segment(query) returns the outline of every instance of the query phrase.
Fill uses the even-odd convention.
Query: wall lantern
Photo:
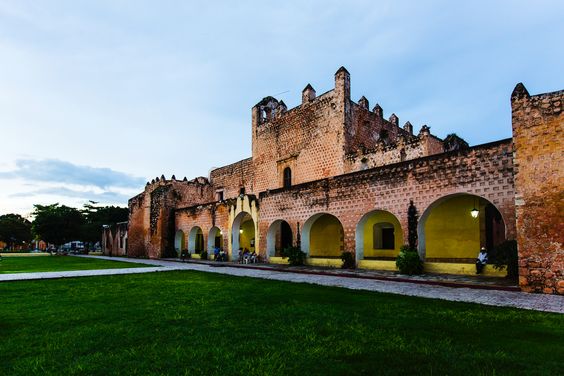
[[[238,231],[242,234],[243,233],[243,229],[241,229]]]
[[[470,212],[470,213],[473,218],[477,218],[479,215],[479,211],[480,210],[476,209],[476,200],[474,200],[474,207]]]

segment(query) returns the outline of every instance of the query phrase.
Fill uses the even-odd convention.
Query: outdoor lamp
[[[471,213],[470,211],[471,215],[473,218],[477,218],[479,214],[479,210],[474,207],[471,211]]]
[[[239,232],[242,233],[243,233],[243,229],[240,229]]]

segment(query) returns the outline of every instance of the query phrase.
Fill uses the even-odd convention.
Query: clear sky
[[[343,64],[351,74],[352,96],[355,101],[365,94],[372,107],[379,102],[386,118],[393,112],[399,116],[401,125],[409,119],[416,131],[426,123],[439,138],[455,131],[472,145],[511,137],[510,94],[517,82],[523,82],[531,94],[564,89],[564,1],[329,1],[104,1],[54,1],[0,0],[0,214],[13,212],[28,215],[35,204],[59,203],[79,207],[88,200],[125,206],[128,198],[142,191],[146,181],[160,175],[179,177],[208,176],[209,170],[251,156],[251,107],[270,94],[294,107],[300,102],[302,89],[310,82],[319,94],[333,88],[335,71]]]

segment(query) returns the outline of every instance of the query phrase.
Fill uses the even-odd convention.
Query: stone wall
[[[222,233],[224,248],[227,249],[229,218],[229,203],[233,200],[228,200],[223,202],[215,202],[202,205],[176,209],[175,214],[176,229],[183,231],[185,238],[186,244],[188,244],[190,233],[192,229],[197,226],[202,230],[204,241],[204,248],[209,251],[208,241],[210,230],[214,227],[218,227]]]
[[[530,96],[523,84],[518,84],[511,96],[513,135],[515,149],[515,168],[516,208],[519,257],[519,281],[521,288],[525,291],[564,294],[564,254],[562,246],[564,239],[564,151],[562,142],[564,133],[564,117],[562,109],[564,102],[564,91]]]
[[[128,255],[135,257],[142,257],[159,258],[174,250],[174,241],[175,225],[174,208],[202,203],[206,203],[214,200],[214,189],[205,178],[199,178],[189,181],[179,181],[175,179],[167,180],[163,177],[146,184],[144,192],[129,200],[130,217],[129,222],[129,244]]]
[[[404,232],[404,239],[407,239],[407,211],[410,201],[413,201],[421,216],[435,201],[450,195],[465,193],[482,197],[497,207],[503,217],[506,227],[506,238],[515,239],[513,169],[511,139],[498,142],[477,146],[464,151],[455,151],[343,175],[302,184],[286,189],[274,190],[260,193],[261,208],[259,225],[261,240],[261,254],[266,251],[266,236],[269,226],[274,222],[281,219],[288,222],[295,238],[298,230],[298,223],[303,226],[307,219],[318,213],[328,213],[338,218],[342,224],[345,232],[345,250],[354,251],[356,247],[355,240],[356,226],[364,215],[374,210],[386,210],[398,218]]]
[[[241,192],[241,188],[244,188],[246,194],[254,192],[254,172],[252,158],[248,158],[238,162],[212,170],[210,174],[210,179],[215,191],[215,200],[219,200],[220,191],[223,195],[223,199],[230,199],[239,196]]]

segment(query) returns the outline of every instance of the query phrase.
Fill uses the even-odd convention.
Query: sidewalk
[[[190,270],[246,277],[341,287],[356,290],[363,290],[463,302],[475,303],[493,306],[509,307],[559,313],[564,313],[564,296],[525,293],[517,291],[490,290],[478,289],[474,286],[468,287],[449,287],[438,284],[432,284],[428,281],[411,279],[409,283],[404,280],[380,279],[376,277],[369,278],[356,275],[332,275],[328,273],[283,270],[265,265],[257,267],[224,263],[182,262],[165,260],[135,259],[130,259],[119,257],[89,256],[75,256],[79,257],[90,257],[146,264],[148,268],[112,269],[59,272],[6,274],[0,276],[0,281],[91,276],[141,273],[180,270]]]

